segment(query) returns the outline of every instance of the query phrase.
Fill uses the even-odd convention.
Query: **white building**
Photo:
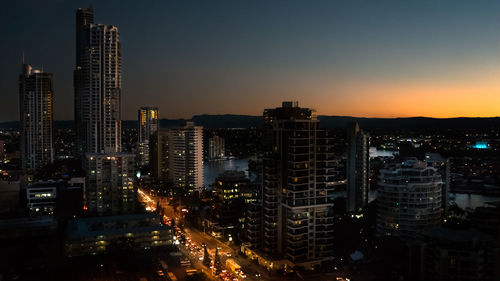
[[[22,73],[19,78],[20,124],[20,128],[21,138],[20,142],[21,162],[23,170],[29,172],[34,172],[53,161],[54,154],[53,147],[53,87],[52,74],[37,70],[28,65],[23,62]]]
[[[208,152],[209,160],[222,159],[225,157],[225,140],[224,138],[217,135],[213,135],[209,140],[209,147]]]
[[[121,108],[120,104],[121,94],[121,54],[118,28],[114,26],[93,23],[93,11],[92,7],[85,10],[78,8],[76,15],[77,22],[76,31],[77,36],[76,45],[76,68],[74,73],[75,101],[75,117],[77,137],[77,154],[82,155],[89,153],[115,153],[121,151]]]
[[[436,168],[428,166],[426,162],[419,161],[415,159],[410,159],[402,163],[391,164],[380,170],[380,174],[378,180],[378,187],[377,233],[379,236],[388,235],[393,235],[398,236],[404,239],[410,239],[427,227],[439,225],[441,217],[441,194],[443,181],[441,176]]]
[[[195,126],[193,122],[186,122],[186,126],[169,129],[169,135],[168,139],[170,143],[169,146],[169,168],[174,185],[176,188],[191,191],[202,188],[203,186],[203,126]]]
[[[57,186],[56,182],[45,182],[43,183],[39,183],[28,186],[26,189],[27,206],[31,214],[41,214],[50,215],[54,214],[56,207],[57,190]]]

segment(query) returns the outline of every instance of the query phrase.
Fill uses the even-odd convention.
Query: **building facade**
[[[185,126],[169,129],[169,138],[170,142],[169,147],[170,153],[169,164],[175,189],[181,189],[190,192],[199,189],[203,187],[203,127],[199,126],[195,126],[193,122],[186,122]]]
[[[70,178],[72,179],[53,181],[54,180],[35,182],[26,187],[26,196],[27,208],[31,216],[46,215],[54,215],[61,220],[66,220],[69,218],[82,213],[83,203],[83,192],[85,184],[85,178]]]
[[[149,249],[173,244],[173,232],[171,227],[162,224],[161,218],[155,214],[132,214],[134,215],[113,216],[84,218],[78,218],[69,221],[65,246],[66,256],[70,257],[103,254],[112,251],[128,250],[131,247],[137,250],[142,249]]]
[[[499,253],[499,248],[494,238],[473,229],[454,230],[436,227],[423,231],[422,236],[417,242],[415,260],[414,264],[418,266],[414,275],[419,276],[414,280],[429,281],[442,281],[455,280],[459,281],[474,280],[491,281],[499,279],[495,272],[495,262]]]
[[[451,167],[449,159],[443,157],[437,153],[425,153],[425,161],[431,166],[437,169],[443,179],[443,182],[441,196],[441,207],[445,213],[448,208],[450,189],[451,177],[451,173],[450,169]]]
[[[26,172],[34,172],[53,161],[54,154],[53,147],[53,74],[33,69],[32,66],[25,64],[23,60],[22,73],[19,78],[20,126],[21,138],[20,142],[21,160],[22,169]]]
[[[121,152],[121,107],[120,103],[121,95],[121,59],[120,42],[118,28],[110,25],[94,24],[93,7],[86,9],[78,8],[76,15],[76,67],[74,73],[75,107],[75,121],[77,137],[77,154],[82,156],[86,153],[112,153]]]
[[[265,109],[264,114],[264,121],[265,155],[263,159],[262,210],[262,219],[260,224],[262,228],[262,239],[260,251],[272,260],[283,260],[292,265],[299,265],[308,268],[333,258],[333,223],[332,202],[328,199],[329,187],[328,182],[333,180],[331,173],[333,157],[332,146],[332,140],[328,132],[320,127],[314,111],[310,109],[298,107],[297,103],[283,102],[283,106],[275,109]]]
[[[209,160],[223,159],[225,156],[225,139],[222,137],[217,135],[213,135],[209,140],[208,155]]]
[[[369,146],[369,135],[361,130],[360,129],[358,123],[353,123],[348,126],[347,139],[348,143],[347,162],[347,211],[357,211],[365,207],[368,203],[369,181],[370,171]]]
[[[116,153],[114,154],[87,154],[85,160],[84,168],[86,173],[85,196],[85,208],[87,208],[87,212],[96,215],[109,215],[130,214],[135,212],[137,203],[137,195],[134,183],[135,177],[135,154]]]
[[[53,215],[56,209],[57,188],[57,184],[54,182],[49,182],[45,183],[38,183],[31,185],[26,188],[27,206],[29,211],[31,215]]]
[[[412,239],[427,227],[435,226],[440,224],[441,216],[441,194],[443,182],[442,178],[436,168],[429,166],[425,162],[410,158],[403,163],[391,164],[380,170],[380,174],[378,180],[378,186],[377,235],[381,236],[386,235],[398,236],[403,239]]]
[[[150,154],[152,173],[155,178],[171,182],[176,190],[180,190],[192,192],[203,187],[203,127],[199,126],[195,126],[193,122],[185,122],[184,126],[175,127],[166,129],[159,129],[151,138],[151,145]]]
[[[169,144],[169,129],[159,129],[151,136],[149,145],[150,161],[150,169],[153,177],[159,180],[172,180],[173,176],[170,169]]]
[[[150,139],[153,135],[159,128],[159,112],[158,108],[154,107],[141,107],[138,111],[138,162],[138,166],[145,167],[149,165],[150,157]]]
[[[256,193],[251,190],[250,181],[243,171],[230,170],[223,173],[217,177],[213,186],[213,190],[215,197],[212,211],[212,215],[207,221],[213,227],[205,230],[216,237],[222,237],[226,239],[238,237],[244,225],[246,207],[256,199]]]

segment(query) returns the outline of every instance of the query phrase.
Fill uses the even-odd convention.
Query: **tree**
[[[221,270],[222,265],[218,251],[218,248],[216,248],[216,250],[214,258],[214,266],[216,269],[216,274],[219,274]]]
[[[211,262],[211,261],[206,245],[204,247],[204,253],[203,264],[208,267],[210,266]]]

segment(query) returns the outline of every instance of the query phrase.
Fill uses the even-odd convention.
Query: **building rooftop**
[[[172,227],[161,224],[161,219],[156,214],[138,214],[115,216],[92,217],[84,218],[79,218],[68,221],[68,239],[75,239],[87,237],[96,237],[101,235],[105,236],[110,235],[120,235],[129,233],[152,232],[150,231],[169,229]]]

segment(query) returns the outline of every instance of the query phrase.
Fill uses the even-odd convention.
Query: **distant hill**
[[[481,129],[490,128],[500,128],[500,117],[482,118],[467,118],[463,117],[457,118],[433,118],[421,117],[399,118],[364,118],[354,117],[332,116],[318,116],[319,119],[324,127],[331,128],[342,128],[351,122],[358,122],[361,128],[368,129],[470,129],[477,128]]]
[[[477,128],[481,129],[492,128],[500,128],[500,117],[482,118],[433,118],[421,117],[399,118],[365,118],[342,116],[326,116],[322,115],[318,117],[324,127],[331,129],[340,128],[345,128],[347,124],[354,121],[359,123],[360,127],[368,130],[373,129],[470,129]],[[236,115],[231,115],[195,115],[192,119],[196,125],[200,125],[208,128],[261,128],[263,124],[262,116]],[[182,119],[160,119],[161,127],[170,127],[177,126],[181,123]],[[73,128],[73,120],[62,120],[55,122],[55,128]],[[0,129],[17,129],[20,123],[16,121],[0,123]],[[137,121],[133,120],[124,120],[122,124],[123,128],[137,128]]]
[[[195,115],[192,119],[197,125],[201,125],[208,128],[249,128],[254,127],[258,128],[262,127],[263,119],[261,116],[235,115],[231,115]]]

